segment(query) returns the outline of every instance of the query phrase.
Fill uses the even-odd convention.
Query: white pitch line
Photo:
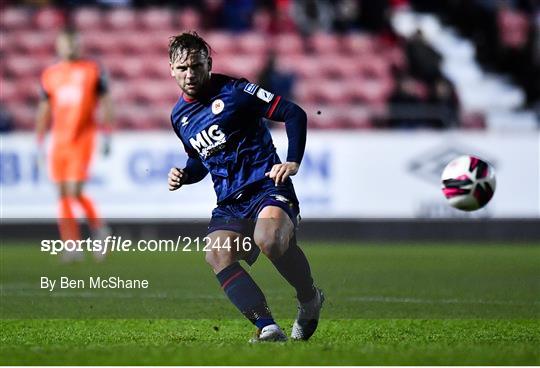
[[[391,303],[429,304],[469,304],[492,305],[510,305],[527,306],[540,304],[540,301],[523,301],[501,300],[486,300],[480,299],[476,300],[458,299],[423,299],[407,297],[370,296],[361,296],[357,297],[347,297],[343,299],[351,301],[368,302]]]
[[[155,299],[182,299],[205,300],[211,300],[226,299],[225,295],[215,294],[217,295],[209,294],[193,295],[169,293],[153,293],[143,292],[139,293],[116,291],[105,291],[101,292],[87,291],[59,291],[47,292],[47,290],[10,290],[12,291],[2,293],[2,296],[37,297],[68,298],[72,297],[81,298],[132,298]]]
[[[105,291],[101,292],[91,291],[56,291],[45,294],[45,290],[16,290],[9,288],[1,293],[3,297],[11,296],[32,297],[52,297],[67,298],[71,297],[84,298],[119,298],[172,299],[197,300],[226,300],[225,296],[219,293],[213,294],[194,294],[172,293],[163,292],[153,293],[143,292],[137,293],[122,291]],[[434,305],[438,304],[497,305],[506,305],[525,306],[540,305],[540,300],[526,301],[505,300],[463,299],[426,299],[407,297],[377,296],[350,296],[348,297],[339,297],[335,299],[337,301],[375,303],[392,303],[397,304],[401,303],[412,304],[429,304]],[[267,293],[273,299],[293,299],[288,296],[282,295],[277,295],[273,293]]]
[[[19,289],[30,289],[36,286],[39,282],[34,283],[28,282],[10,282],[8,283],[0,283],[0,290]]]

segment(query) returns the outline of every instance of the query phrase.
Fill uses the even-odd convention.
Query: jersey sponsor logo
[[[254,95],[254,94],[258,87],[258,85],[253,83],[249,83],[244,87],[244,91],[249,94]]]
[[[218,125],[214,124],[198,133],[197,133],[195,137],[189,140],[192,147],[204,158],[210,157],[212,155],[221,150],[225,147],[226,139],[225,133],[221,132]]]
[[[258,98],[268,103],[271,101],[274,96],[274,94],[270,92],[263,89],[264,88],[259,88],[259,89],[256,94]]]
[[[56,100],[59,106],[71,106],[81,104],[83,99],[83,92],[80,86],[72,84],[68,84],[60,87],[57,91],[56,96]]]
[[[84,70],[73,70],[71,73],[70,77],[72,82],[76,84],[83,84],[85,80],[86,76],[86,74]]]
[[[188,124],[189,124],[188,118],[187,116],[183,116],[181,120],[182,126],[184,126]]]
[[[222,100],[220,99],[216,99],[218,100],[213,101],[212,106],[211,106],[213,114],[217,115],[218,114],[222,112],[224,108],[224,104]]]

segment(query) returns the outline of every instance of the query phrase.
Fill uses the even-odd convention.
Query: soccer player
[[[80,238],[80,230],[75,216],[73,206],[78,204],[82,207],[94,236],[102,237],[107,230],[99,216],[91,199],[83,193],[83,187],[88,175],[88,169],[94,149],[97,127],[94,114],[99,101],[103,104],[105,137],[104,154],[108,154],[110,146],[110,135],[113,117],[113,109],[105,75],[96,62],[79,58],[79,37],[74,31],[64,30],[57,36],[56,49],[61,60],[44,71],[41,78],[42,95],[38,108],[36,123],[36,131],[39,153],[43,152],[43,143],[48,123],[52,116],[52,145],[50,153],[50,171],[52,180],[57,184],[59,195],[59,229],[62,240],[75,240]],[[68,261],[76,257],[76,253],[63,255]],[[95,257],[101,257],[96,252]]]
[[[237,79],[224,75],[211,73],[212,63],[209,46],[195,31],[171,37],[169,45],[170,71],[183,93],[174,107],[171,116],[173,129],[183,144],[189,159],[183,169],[171,168],[168,177],[169,190],[174,191],[183,185],[199,182],[210,172],[217,198],[217,207],[213,210],[208,232],[211,248],[206,254],[206,260],[212,268],[226,295],[245,317],[258,327],[255,341],[282,341],[288,338],[274,320],[262,291],[238,261],[243,260],[252,265],[260,252],[269,258],[278,271],[296,290],[299,311],[291,333],[293,339],[308,340],[316,330],[324,297],[320,289],[314,286],[308,261],[296,241],[295,233],[299,211],[299,205],[290,177],[298,172],[305,148],[307,118],[305,112],[295,104],[243,79]],[[288,143],[287,161],[282,164],[277,154],[269,131],[261,118],[285,121]],[[235,245],[246,236],[256,244],[246,253]]]

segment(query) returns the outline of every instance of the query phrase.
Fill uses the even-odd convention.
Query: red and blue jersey
[[[273,165],[281,162],[276,152],[270,132],[262,118],[272,119],[281,98],[244,79],[236,79],[225,75],[213,74],[205,91],[204,96],[194,100],[181,97],[174,107],[171,116],[172,126],[183,144],[190,161],[198,160],[211,175],[218,203],[231,199],[249,185],[265,179],[265,173],[270,171]],[[196,183],[202,177],[191,181]]]

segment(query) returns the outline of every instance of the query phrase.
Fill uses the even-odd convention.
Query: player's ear
[[[174,77],[174,74],[173,65],[170,61],[169,63],[171,76]]]
[[[212,69],[212,58],[210,57],[208,57],[208,62],[207,60],[208,64],[208,71],[211,71]]]

